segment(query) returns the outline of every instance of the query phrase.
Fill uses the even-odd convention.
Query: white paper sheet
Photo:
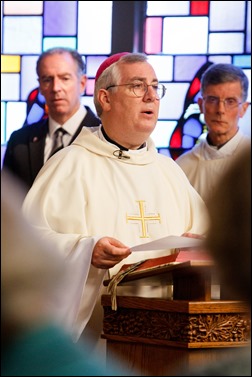
[[[188,237],[178,236],[166,236],[168,237],[160,238],[160,239],[143,244],[137,245],[131,248],[131,251],[147,251],[154,250],[169,249],[178,248],[193,247],[197,247],[202,246],[203,241],[200,239]]]

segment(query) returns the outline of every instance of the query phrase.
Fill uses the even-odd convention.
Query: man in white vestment
[[[155,72],[144,54],[123,52],[113,55],[105,60],[97,71],[95,81],[94,104],[103,124],[93,129],[84,127],[79,135],[71,145],[58,152],[48,160],[41,170],[24,201],[23,212],[32,224],[62,252],[75,270],[73,275],[78,289],[72,294],[66,294],[68,309],[66,313],[66,322],[73,326],[73,330],[77,339],[87,327],[87,322],[100,339],[103,318],[100,300],[104,279],[115,274],[124,263],[132,263],[145,259],[169,254],[170,250],[145,251],[131,252],[131,247],[171,235],[180,236],[186,233],[205,235],[208,228],[208,216],[206,206],[181,169],[173,159],[158,153],[150,136],[155,127],[158,117],[160,101],[165,94],[166,88],[159,83]],[[95,305],[99,312],[97,316],[92,315]]]
[[[198,103],[201,113],[204,114],[204,118],[207,128],[207,136],[200,143],[195,145],[191,150],[181,155],[176,161],[178,165],[182,168],[191,183],[205,201],[213,190],[217,182],[224,174],[239,152],[243,150],[246,145],[251,143],[251,138],[243,134],[238,125],[239,119],[243,117],[249,105],[246,101],[248,96],[248,88],[249,84],[248,79],[243,70],[231,64],[220,64],[212,64],[203,74],[201,80],[201,95],[203,96],[198,98]]]

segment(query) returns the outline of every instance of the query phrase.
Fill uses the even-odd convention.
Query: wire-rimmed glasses
[[[144,82],[141,82],[137,83],[132,83],[116,85],[111,85],[106,88],[106,90],[109,90],[111,88],[121,86],[130,86],[130,88],[136,97],[142,97],[147,93],[148,89],[148,87],[152,87],[156,94],[156,99],[161,99],[163,98],[165,94],[167,89],[164,85],[159,83],[151,84],[149,85]]]
[[[240,101],[236,98],[232,97],[223,99],[223,100],[218,97],[208,95],[210,96],[207,96],[203,97],[203,99],[207,105],[217,107],[215,106],[219,106],[219,102],[223,102],[224,106],[226,110],[230,110],[234,108],[239,106],[243,102],[238,102]]]

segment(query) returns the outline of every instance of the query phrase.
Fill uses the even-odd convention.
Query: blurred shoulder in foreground
[[[41,240],[35,231],[22,216],[20,209],[20,201],[22,197],[17,181],[7,174],[1,173],[1,186],[2,190],[1,201],[1,301],[1,343],[2,347],[1,376],[77,376],[124,375],[121,371],[110,369],[105,370],[99,366],[99,360],[92,359],[87,342],[83,344],[74,343],[70,335],[61,325],[59,313],[60,303],[60,294],[67,280],[67,266],[62,256],[53,250],[50,245]]]
[[[244,301],[248,305],[249,311],[251,304],[251,148],[247,147],[241,154],[238,154],[233,164],[218,183],[215,190],[209,199],[208,205],[210,216],[210,229],[207,239],[208,247],[214,258],[219,271],[219,275],[222,281],[229,289],[229,295]],[[251,376],[251,345],[247,347],[229,350],[229,358],[223,358],[221,362],[208,364],[203,367],[182,373],[183,376]]]

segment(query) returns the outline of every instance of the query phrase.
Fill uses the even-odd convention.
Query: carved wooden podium
[[[163,285],[172,283],[173,289],[173,297],[169,299],[123,296],[117,296],[117,311],[111,309],[111,295],[103,295],[101,302],[104,310],[103,331],[102,338],[107,340],[107,359],[109,363],[111,357],[121,358],[128,369],[132,371],[133,375],[138,375],[134,371],[139,370],[139,375],[150,376],[163,376],[176,375],[176,370],[192,368],[207,362],[216,362],[224,354],[232,356],[230,349],[249,345],[250,333],[250,317],[248,307],[242,302],[231,300],[216,300],[211,299],[211,290],[213,271],[213,262],[188,261],[183,263],[161,267],[155,270],[141,271],[127,275],[119,285],[150,285],[157,282]],[[104,286],[108,285],[109,281],[105,281]]]

